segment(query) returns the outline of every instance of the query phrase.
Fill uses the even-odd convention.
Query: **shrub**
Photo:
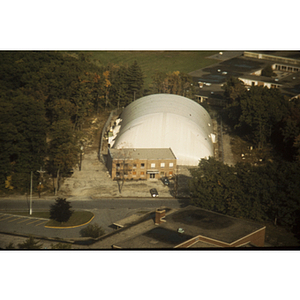
[[[18,247],[21,249],[40,249],[44,246],[41,244],[39,244],[39,241],[35,241],[33,237],[31,235],[24,243],[18,244]]]
[[[90,224],[88,225],[80,231],[80,234],[84,237],[89,237],[96,238],[101,236],[104,235],[105,232],[104,231],[99,225],[95,223],[96,224]]]
[[[51,249],[59,250],[66,249],[71,249],[71,244],[58,243],[56,244],[51,244]]]

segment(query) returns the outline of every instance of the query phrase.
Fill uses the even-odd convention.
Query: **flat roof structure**
[[[232,58],[223,61],[205,68],[194,71],[189,73],[195,82],[209,83],[209,86],[203,85],[203,88],[197,88],[196,95],[197,99],[203,97],[207,99],[212,103],[219,103],[212,101],[216,98],[221,101],[224,100],[222,86],[231,76],[239,78],[245,81],[260,82],[269,87],[276,87],[280,89],[283,95],[290,97],[288,98],[298,97],[300,93],[300,72],[296,71],[300,68],[300,51],[259,51],[247,52],[245,51],[242,55]],[[277,76],[271,77],[266,77],[259,75],[260,70],[264,69],[267,65],[272,65]]]
[[[138,159],[156,160],[161,159],[176,159],[175,155],[174,154],[170,148],[131,148],[115,149],[113,148],[108,150],[110,151],[112,157],[116,159],[120,156],[120,158],[133,159],[133,160]]]
[[[264,245],[265,237],[265,226],[256,223],[251,221],[236,218],[217,213],[192,206],[176,210],[172,210],[164,216],[164,221],[157,225],[152,222],[136,224],[134,227],[134,234],[126,236],[123,233],[123,239],[116,242],[115,247],[125,249],[140,249],[145,248],[149,249],[180,248],[208,248],[239,247],[249,244],[261,247]]]

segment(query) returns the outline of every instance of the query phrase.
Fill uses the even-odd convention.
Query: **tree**
[[[238,179],[234,172],[234,168],[229,167],[229,166],[215,160],[215,159],[211,157],[207,160],[202,158],[199,164],[199,168],[191,170],[192,178],[190,185],[190,189],[192,193],[192,204],[211,210],[222,213],[232,213],[239,210],[238,195],[240,194],[239,190]]]
[[[267,220],[294,230],[298,232],[299,228],[299,218],[297,214],[300,210],[300,189],[299,185],[300,177],[300,164],[282,161],[280,162],[269,162],[264,165],[255,167],[247,163],[239,163],[234,166],[228,166],[216,161],[213,157],[207,160],[203,159],[199,162],[199,168],[191,170],[192,178],[190,182],[190,190],[192,194],[191,201],[192,204],[207,209],[236,217],[248,218],[253,220],[260,221]]]
[[[273,70],[271,65],[267,65],[262,71],[261,74],[262,76],[271,77],[275,75],[276,75],[273,71]]]
[[[131,95],[133,101],[135,101],[135,100],[143,95],[143,86],[144,82],[143,77],[143,73],[141,68],[137,62],[136,59],[132,65],[128,67],[127,76],[128,91],[129,95]]]
[[[258,86],[254,86],[249,89],[249,91],[244,91],[241,85],[236,95],[230,88],[231,85],[240,85],[233,77],[232,79],[233,83],[228,83],[225,89],[225,95],[227,92],[227,97],[231,98],[231,102],[226,109],[225,115],[232,123],[235,129],[240,130],[241,134],[246,137],[259,148],[263,148],[271,139],[273,133],[277,125],[286,113],[286,102],[283,96],[279,90],[274,88],[270,89],[266,87]]]
[[[27,174],[32,170],[39,169],[43,164],[44,159],[46,155],[46,140],[47,124],[44,116],[45,114],[44,105],[30,96],[26,96],[19,90],[2,93],[0,107],[0,160],[1,166],[0,170],[1,184],[11,175],[11,185],[22,190],[26,189],[27,185]]]
[[[23,243],[19,243],[18,246],[21,249],[40,249],[44,246],[43,245],[42,243],[41,245],[39,241],[35,241],[33,237],[31,236]]]
[[[55,200],[55,204],[52,204],[50,207],[50,219],[52,219],[61,223],[63,222],[67,222],[70,218],[72,216],[73,212],[71,209],[71,206],[69,201],[66,201],[66,198],[58,198]]]
[[[72,249],[71,244],[59,243],[55,244],[51,244],[51,249],[56,250],[65,250]]]
[[[5,249],[11,250],[16,249],[11,241],[6,247]]]
[[[292,101],[287,101],[287,107],[286,111],[282,120],[277,128],[277,131],[273,134],[276,138],[276,142],[278,147],[284,154],[286,158],[291,159],[295,159],[299,158],[300,143],[300,99],[295,99]]]
[[[156,94],[157,93],[164,93],[165,91],[164,85],[164,81],[167,75],[166,74],[166,73],[160,71],[156,71],[152,76],[152,85],[151,89],[152,93]]]
[[[68,119],[64,119],[57,122],[53,123],[50,129],[50,135],[51,140],[48,145],[48,155],[47,170],[51,173],[53,178],[56,178],[55,191],[55,195],[59,187],[59,182],[60,176],[66,173],[71,169],[78,163],[80,151],[79,138],[78,134],[72,130],[72,123]]]
[[[130,162],[130,152],[126,151],[125,147],[120,149],[118,149],[118,153],[115,153],[114,161],[120,166],[117,169],[118,174],[117,178],[117,182],[119,190],[119,193],[121,193],[124,185],[125,180],[127,179],[127,175],[132,171],[132,165],[128,162]]]
[[[235,77],[230,77],[227,82],[223,85],[222,89],[224,89],[224,96],[232,103],[239,100],[241,97],[247,90],[242,81]]]

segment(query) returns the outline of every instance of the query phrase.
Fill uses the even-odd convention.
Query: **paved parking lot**
[[[21,233],[24,229],[29,230],[29,231],[34,229],[38,226],[44,227],[45,225],[49,220],[47,219],[41,218],[29,217],[17,215],[8,214],[4,213],[0,213],[0,231],[9,232],[13,232],[11,233],[17,232]]]

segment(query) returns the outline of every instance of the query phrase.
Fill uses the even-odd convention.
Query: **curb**
[[[45,228],[56,229],[67,229],[80,227],[85,225],[89,223],[94,219],[95,215],[93,215],[93,217],[87,222],[83,224],[74,226],[60,227],[48,226],[44,226]]]

